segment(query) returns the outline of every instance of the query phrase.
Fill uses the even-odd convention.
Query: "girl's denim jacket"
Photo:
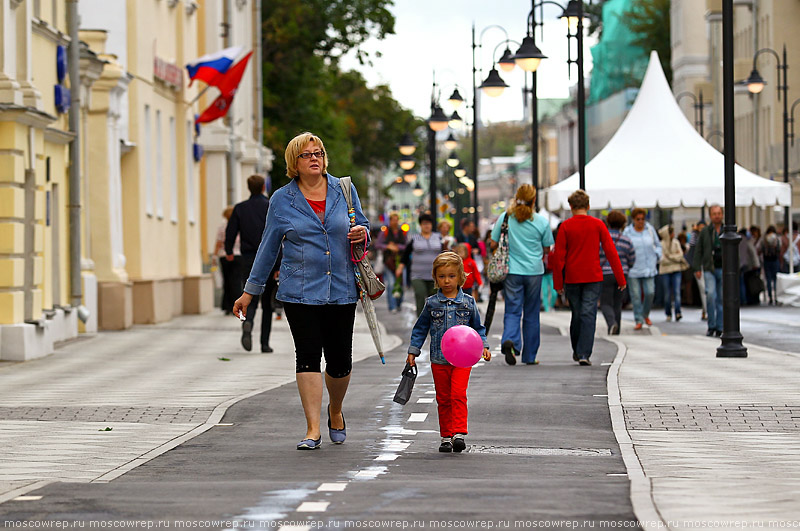
[[[441,364],[448,364],[441,351],[441,341],[446,330],[453,326],[460,325],[466,325],[477,331],[481,338],[485,348],[489,348],[489,346],[479,312],[473,297],[466,294],[459,288],[457,296],[453,299],[446,298],[440,291],[426,299],[425,305],[413,328],[408,353],[418,356],[429,332],[431,336],[430,347],[430,359],[432,363]]]
[[[282,246],[283,248],[276,298],[281,301],[315,305],[356,303],[358,299],[353,265],[350,254],[350,246],[347,235],[350,230],[347,203],[342,192],[339,179],[326,173],[328,184],[324,225],[314,212],[294,180],[278,190],[271,197],[264,231],[249,278],[243,291],[258,296],[264,291],[267,277],[273,268]],[[351,191],[356,218],[356,224],[365,226],[369,232],[369,223],[363,212],[355,187],[351,185]]]

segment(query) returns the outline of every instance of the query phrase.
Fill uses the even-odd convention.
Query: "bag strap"
[[[348,206],[348,213],[353,207],[351,192],[351,176],[340,177],[340,185]],[[354,224],[354,220],[351,216],[351,225]]]

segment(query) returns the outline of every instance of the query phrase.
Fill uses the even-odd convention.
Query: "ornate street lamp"
[[[509,47],[506,47],[502,57],[497,63],[504,72],[509,72],[513,71],[516,66],[516,62],[513,57],[514,55],[511,51]]]
[[[537,69],[542,59],[547,58],[536,45],[532,33],[523,39],[521,46],[513,56],[513,58],[518,66],[527,72],[535,72]]]
[[[428,124],[431,129],[436,132],[441,131],[447,128],[449,123],[449,118],[445,114],[443,110],[440,106],[434,104],[433,111],[431,116],[428,121]]]
[[[455,129],[459,129],[463,126],[464,122],[460,116],[457,111],[454,111],[450,118],[448,124],[450,128]]]
[[[486,79],[480,86],[479,88],[483,90],[484,94],[490,97],[499,97],[508,86],[501,78],[496,68],[493,67],[490,71]]]
[[[444,143],[445,148],[450,151],[455,150],[458,144],[458,143],[453,134],[451,132],[449,136],[447,139]]]
[[[578,124],[578,133],[579,183],[580,188],[585,190],[586,142],[585,124],[585,95],[583,41],[583,1],[577,0],[569,0],[566,6],[550,0],[543,0],[537,3],[533,0],[533,5],[528,17],[528,23],[527,34],[514,57],[520,67],[527,71],[532,72],[532,82],[531,86],[532,102],[531,168],[533,185],[538,189],[538,110],[536,69],[544,55],[536,46],[534,37],[536,26],[543,24],[536,22],[535,14],[537,6],[542,11],[544,5],[551,4],[562,8],[562,13],[559,18],[567,19],[568,25],[567,38],[577,38],[577,60],[572,60],[569,54],[567,61],[568,65],[575,63],[578,68],[578,88],[577,92]],[[538,193],[536,201],[538,208]]]
[[[456,109],[460,107],[463,104],[464,100],[460,94],[457,86],[451,95],[448,99],[448,101],[453,108]]]
[[[409,156],[413,154],[416,149],[416,145],[413,140],[409,133],[405,133],[398,147],[401,154],[405,156]]]
[[[679,102],[684,97],[689,96],[693,103],[695,126],[698,127],[698,131],[701,136],[704,136],[704,121],[703,117],[704,105],[702,89],[699,93],[699,98],[692,92],[685,91],[676,96],[676,101]]]
[[[399,165],[404,170],[410,170],[415,167],[416,162],[412,155],[406,155],[400,158]]]
[[[766,83],[758,71],[756,65],[758,57],[763,53],[770,53],[776,58],[777,66],[778,99],[781,100],[781,91],[783,95],[783,179],[785,183],[789,183],[789,157],[788,153],[789,139],[788,126],[790,119],[788,109],[788,90],[787,71],[788,69],[786,47],[784,43],[782,54],[782,61],[780,55],[774,50],[770,48],[764,48],[759,50],[754,54],[753,61],[753,68],[751,74],[745,82],[749,91],[754,94],[760,93],[763,89]],[[786,206],[784,213],[784,225],[791,228],[790,206]],[[724,136],[728,137],[727,130]],[[783,71],[783,75],[781,80],[781,71]],[[729,142],[725,142],[726,147]]]
[[[406,169],[403,175],[403,180],[407,183],[411,183],[416,181],[417,179],[417,175],[416,171],[411,169]]]
[[[736,229],[735,177],[734,104],[733,57],[733,0],[723,0],[722,36],[723,40],[723,107],[725,180],[724,191],[725,202],[723,233],[720,238],[722,245],[722,257],[723,283],[722,287],[723,309],[723,332],[721,336],[721,343],[716,352],[716,357],[747,357],[747,350],[743,345],[740,329],[739,272],[739,245],[741,238]]]
[[[447,159],[446,160],[447,165],[453,168],[454,168],[459,165],[459,160],[456,152],[455,151],[451,151]]]

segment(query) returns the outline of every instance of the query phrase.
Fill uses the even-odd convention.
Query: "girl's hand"
[[[413,366],[411,367],[415,366],[415,359],[416,357],[412,354],[408,354],[407,361],[408,365]]]
[[[489,349],[488,348],[484,348],[483,352],[482,357],[485,361],[490,361],[491,359],[491,353]]]

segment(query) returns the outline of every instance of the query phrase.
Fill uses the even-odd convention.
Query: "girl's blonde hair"
[[[441,267],[453,266],[457,268],[459,275],[458,284],[460,288],[466,282],[466,275],[464,269],[462,258],[456,253],[452,251],[445,251],[438,255],[434,261],[433,264],[432,274],[435,286],[439,287],[436,281],[436,277],[437,269]]]
[[[298,157],[303,151],[309,142],[315,143],[319,149],[325,153],[322,158],[321,165],[321,169],[324,174],[327,170],[328,164],[328,157],[321,139],[317,136],[309,132],[304,132],[293,138],[288,144],[285,151],[286,175],[290,178],[294,178],[298,177],[297,162]]]
[[[521,223],[532,218],[534,213],[533,208],[536,195],[536,191],[535,187],[529,184],[523,184],[518,189],[515,196],[515,203],[509,210],[509,214],[512,215]]]

